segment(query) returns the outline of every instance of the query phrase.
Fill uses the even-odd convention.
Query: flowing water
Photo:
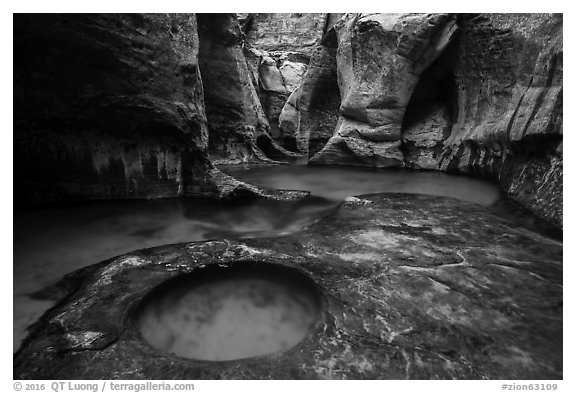
[[[253,168],[223,167],[224,171],[242,180],[267,188],[311,190],[313,197],[302,201],[287,203],[271,201],[257,201],[229,204],[190,199],[141,200],[80,203],[48,207],[14,213],[14,351],[18,348],[26,333],[25,328],[35,321],[47,308],[53,305],[53,301],[33,299],[29,296],[56,282],[66,273],[134,250],[173,243],[230,237],[251,237],[281,235],[294,232],[323,216],[348,196],[378,192],[417,193],[448,196],[489,206],[497,202],[502,197],[496,185],[489,182],[467,177],[447,175],[443,173],[324,167],[278,166]],[[235,289],[219,283],[225,293],[234,293]],[[230,305],[229,300],[222,298],[222,303]],[[238,287],[239,294],[246,290]],[[290,304],[291,300],[278,303]]]

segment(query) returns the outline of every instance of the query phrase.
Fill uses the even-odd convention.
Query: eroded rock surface
[[[283,108],[279,117],[280,137],[284,147],[304,153],[308,157],[312,156],[324,147],[326,143],[332,136],[338,120],[338,111],[340,104],[340,96],[337,79],[336,56],[336,46],[334,42],[333,45],[325,44],[317,46],[313,52],[310,64],[298,89],[292,93]]]
[[[449,110],[443,102],[434,100],[421,102],[408,107],[405,120],[403,125],[402,140],[402,149],[404,156],[405,166],[416,169],[420,169],[437,170],[440,164],[441,156],[444,146],[444,142],[450,134],[452,124],[450,118]]]
[[[455,17],[448,14],[349,14],[333,26],[338,42],[337,60],[339,89],[341,98],[340,117],[333,136],[319,153],[310,159],[310,163],[363,165],[379,167],[401,166],[404,158],[400,149],[401,129],[404,114],[420,75],[442,52],[453,37],[457,29]]]
[[[199,60],[205,92],[205,101],[210,133],[209,146],[210,155],[215,162],[224,161],[228,163],[259,161],[268,159],[256,144],[257,137],[268,135],[269,126],[250,76],[242,48],[242,32],[234,14],[198,14],[200,45]]]
[[[289,97],[300,85],[304,75],[308,66],[309,58],[297,52],[280,52],[270,53],[253,49],[249,49],[253,52],[257,52],[259,56],[258,78],[259,84],[259,96],[271,127],[271,135],[276,140],[283,141],[279,136],[279,120],[282,109]]]
[[[70,291],[59,305],[49,311],[32,328],[29,336],[14,359],[14,379],[551,379],[562,379],[562,244],[492,214],[480,206],[448,198],[400,194],[377,194],[348,198],[333,215],[326,217],[300,233],[283,237],[236,241],[224,240],[172,245],[127,254],[70,274],[60,286]],[[154,349],[141,338],[133,322],[138,303],[158,285],[173,277],[196,271],[210,264],[257,264],[261,262],[274,263],[295,268],[315,281],[324,299],[324,313],[309,336],[293,348],[270,355],[225,362],[207,362],[182,358]]]
[[[290,96],[300,85],[309,64],[311,54],[316,44],[321,40],[329,18],[327,14],[305,14],[294,13],[290,14],[244,14],[239,17],[242,27],[246,35],[245,50],[249,65],[254,75],[258,75],[257,84],[261,103],[271,128],[271,135],[277,141],[294,151],[293,143],[284,143],[285,137],[279,129],[279,120],[282,109]]]
[[[446,141],[440,168],[444,170],[456,169],[462,172],[479,174],[496,178],[511,198],[519,202],[541,217],[562,228],[562,194],[563,157],[562,148],[563,34],[563,15],[539,14],[481,14],[476,16],[464,18],[461,22],[461,30],[456,59],[455,75],[458,88],[458,116],[450,137]]]
[[[196,17],[192,14],[181,15],[177,14],[69,14],[21,15],[14,17],[14,165],[16,201],[26,203],[47,202],[68,199],[92,199],[170,197],[180,195],[196,195],[203,189],[205,197],[225,197],[241,189],[248,192],[254,189],[220,173],[212,164],[207,156],[208,134],[203,99],[203,89],[198,63],[199,44]]]
[[[252,14],[239,15],[246,35],[246,40],[254,46],[267,52],[302,52],[311,51],[323,36],[328,16],[322,13],[256,13]]]
[[[205,149],[208,138],[202,96],[202,87],[197,63],[198,41],[195,15],[129,15],[113,14],[27,15],[21,14],[14,17],[14,142],[15,188],[19,198],[32,202],[42,202],[59,199],[136,197],[141,196],[172,196],[185,193],[188,184],[201,183],[207,169]]]
[[[401,166],[467,173],[496,179],[508,196],[558,228],[562,227],[562,205],[563,147],[562,143],[563,23],[561,14],[466,14],[462,15],[430,14],[347,14],[343,16],[330,14],[322,43],[313,54],[312,61],[300,87],[291,95],[280,116],[281,136],[289,148],[310,154],[310,163],[373,166]],[[333,71],[337,67],[339,92],[335,94]]]

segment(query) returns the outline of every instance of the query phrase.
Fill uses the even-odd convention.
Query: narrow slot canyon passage
[[[262,379],[330,379],[563,380],[563,14],[339,13],[187,13],[177,14],[14,14],[13,378],[21,380],[116,379],[175,380]]]

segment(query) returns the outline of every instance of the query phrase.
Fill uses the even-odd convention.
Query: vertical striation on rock
[[[557,227],[562,227],[562,177],[563,173],[562,128],[563,59],[562,14],[293,14],[161,14],[15,15],[14,20],[14,178],[17,202],[42,202],[72,199],[163,197],[181,195],[220,196],[255,190],[219,173],[212,163],[271,162],[306,156],[311,164],[334,164],[442,170],[477,175],[497,180],[509,196]]]
[[[340,95],[337,80],[336,57],[335,42],[332,46],[325,44],[317,46],[313,52],[310,64],[302,82],[297,90],[291,94],[283,108],[279,118],[280,126],[280,136],[285,147],[302,152],[308,157],[321,150],[332,135],[338,119],[338,109],[340,105]]]
[[[282,109],[291,95],[300,85],[309,65],[311,55],[314,51],[315,46],[320,42],[326,27],[329,22],[328,14],[296,13],[280,14],[245,14],[240,16],[243,31],[246,35],[245,51],[248,62],[257,83],[255,84],[265,113],[270,125],[270,131],[272,138],[290,150],[297,151],[294,145],[294,141],[290,136],[286,137],[280,126]]]
[[[209,131],[209,150],[211,158],[218,163],[271,162],[267,154],[283,157],[292,156],[272,141],[270,135],[270,126],[262,107],[254,83],[254,70],[249,70],[250,61],[246,59],[243,48],[243,34],[235,14],[198,14],[200,43],[199,60],[204,88],[204,94]],[[281,75],[272,75],[266,81],[268,88],[276,88]]]
[[[269,126],[259,101],[248,70],[242,48],[242,32],[234,14],[198,14],[200,44],[199,61],[205,92],[205,102],[210,134],[209,141],[209,152],[214,161],[243,162],[266,160],[265,156],[256,145],[256,137],[268,133]]]
[[[562,60],[563,56],[562,15],[540,14],[482,14],[463,17],[461,23],[461,35],[455,56],[455,75],[458,88],[457,110],[458,115],[450,136],[445,142],[440,169],[476,174],[496,179],[509,196],[557,227],[562,227],[562,90]]]
[[[363,165],[377,167],[402,166],[403,156],[400,149],[401,127],[405,110],[421,73],[441,54],[452,38],[457,28],[455,17],[448,14],[349,14],[334,25],[338,43],[337,60],[339,85],[341,98],[340,117],[333,136],[322,150],[311,159],[310,163]]]
[[[215,171],[206,154],[208,138],[201,80],[197,60],[198,48],[197,23],[194,15],[98,14],[35,15],[22,14],[14,16],[14,165],[16,200],[25,204],[71,199],[98,199],[187,195],[200,188],[211,190],[212,195],[223,195],[221,185],[214,183]],[[224,189],[239,183],[227,178]]]

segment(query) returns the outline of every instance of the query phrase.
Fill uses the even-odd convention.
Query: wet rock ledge
[[[58,305],[49,311],[35,324],[14,360],[14,379],[553,379],[562,379],[562,244],[497,217],[480,206],[447,198],[404,194],[374,194],[347,199],[335,213],[297,234],[277,238],[211,241],[171,245],[130,253],[70,274],[60,285],[70,292]],[[233,265],[264,262],[293,267],[313,279],[324,299],[324,309],[311,334],[296,346],[275,354],[238,360],[217,362],[186,359],[154,349],[142,339],[134,325],[134,315],[141,300],[157,286],[170,278],[195,271],[210,264]]]

